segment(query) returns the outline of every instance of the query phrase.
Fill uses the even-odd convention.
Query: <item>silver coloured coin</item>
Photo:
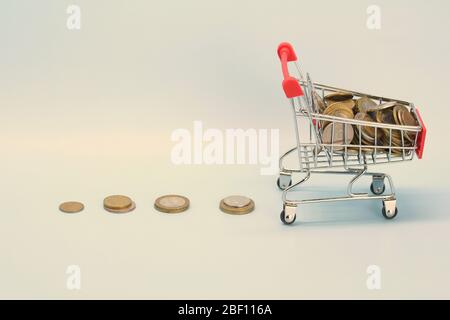
[[[189,208],[190,203],[189,199],[183,196],[177,195],[167,195],[159,198],[155,201],[155,208],[160,211],[162,212],[169,213],[179,213],[185,211]]]
[[[234,196],[230,196],[224,199],[223,200],[226,205],[230,207],[238,208],[242,208],[247,206],[251,203],[251,199],[248,198],[248,197],[236,195],[232,195]]]

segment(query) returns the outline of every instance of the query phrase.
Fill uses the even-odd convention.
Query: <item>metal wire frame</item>
[[[306,172],[311,169],[343,167],[347,168],[353,166],[384,164],[391,162],[409,161],[413,160],[417,146],[418,133],[422,130],[420,123],[416,126],[406,126],[342,118],[318,113],[312,99],[312,87],[321,92],[322,98],[329,93],[346,91],[357,97],[366,96],[379,101],[381,103],[395,101],[408,107],[417,119],[416,110],[414,104],[396,99],[389,98],[318,84],[311,84],[308,74],[308,81],[300,82],[306,95],[302,97],[290,99],[294,115],[297,146],[287,151],[280,159],[280,171],[289,172]],[[326,121],[332,125],[332,141],[334,136],[334,131],[337,124],[342,124],[345,131],[350,126],[357,127],[357,143],[340,144],[323,142],[323,128],[320,124]],[[291,169],[283,167],[283,159],[297,149],[300,169]],[[362,142],[362,127],[369,127],[375,130],[375,142],[372,146]],[[382,130],[387,133],[389,144],[378,144],[378,133]],[[300,128],[304,125],[309,126],[309,137],[301,137]],[[401,145],[393,145],[393,131],[401,136]],[[414,142],[408,146],[406,139],[406,134],[414,136]]]

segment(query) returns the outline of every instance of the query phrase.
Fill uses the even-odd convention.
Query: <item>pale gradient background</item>
[[[450,298],[450,242],[448,149],[450,109],[448,105],[450,39],[449,1],[214,1],[34,1],[2,0],[0,7],[0,147],[1,153],[0,298],[237,298]],[[280,224],[281,196],[275,185],[275,177],[259,175],[259,166],[173,166],[170,161],[170,133],[177,128],[192,128],[193,120],[202,120],[207,128],[280,128],[283,150],[294,143],[291,113],[281,89],[281,73],[275,50],[279,42],[288,40],[294,44],[304,67],[318,82],[414,101],[420,108],[429,130],[424,160],[378,168],[392,174],[398,190],[399,217],[394,221],[384,221],[379,201],[302,206],[296,226],[287,227]],[[165,193],[181,193],[192,199],[192,208],[184,214],[169,217],[152,209],[154,198]],[[258,207],[251,215],[239,217],[225,215],[218,210],[219,199],[235,193],[251,196]],[[139,207],[132,214],[119,216],[104,213],[101,199],[116,192],[132,196]],[[314,177],[303,192],[306,197],[321,191],[328,193],[345,192],[346,179]],[[382,30],[373,32],[366,28],[366,8],[370,3],[382,6]],[[376,264],[382,268],[382,291],[369,291],[366,287],[366,266]],[[78,4],[82,10],[82,30],[74,32],[66,30],[67,5]],[[78,264],[82,271],[82,290],[66,290],[66,266]],[[73,199],[85,202],[87,210],[77,215],[63,215],[57,209],[60,202]]]

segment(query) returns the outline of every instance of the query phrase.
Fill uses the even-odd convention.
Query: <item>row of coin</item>
[[[254,210],[255,206],[254,201],[247,197],[243,196],[234,195],[222,199],[219,206],[222,211],[226,213],[238,215],[248,214]],[[157,198],[153,206],[159,211],[166,213],[180,213],[186,211],[190,205],[190,200],[184,196],[178,195],[167,195]],[[105,198],[103,202],[103,206],[106,211],[119,214],[128,213],[132,211],[136,208],[136,204],[130,197],[122,195],[114,195]],[[63,202],[59,207],[59,210],[65,213],[78,213],[84,210],[85,207],[83,203],[75,201]]]
[[[353,94],[346,92],[337,92],[326,95],[323,100],[316,92],[313,92],[314,104],[317,111],[322,114],[347,119],[352,119],[364,121],[405,126],[417,126],[418,123],[414,115],[408,107],[397,102],[387,102],[378,104],[373,100],[365,96],[355,99]],[[343,149],[342,144],[365,145],[368,147],[362,149],[363,152],[375,152],[373,146],[391,146],[392,153],[397,154],[403,153],[401,147],[410,147],[414,145],[416,136],[416,132],[412,131],[390,129],[384,128],[377,128],[373,126],[360,126],[335,122],[334,125],[329,121],[321,121],[322,133],[322,139],[325,144],[330,144],[337,145],[334,150],[338,151]],[[360,149],[356,146],[348,150],[358,151]],[[378,152],[383,149],[377,149]]]

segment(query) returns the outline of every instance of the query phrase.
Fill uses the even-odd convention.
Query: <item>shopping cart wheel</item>
[[[398,212],[398,208],[396,206],[396,201],[395,199],[393,200],[384,200],[383,203],[382,213],[385,218],[391,220],[389,219],[393,219],[397,216]]]
[[[287,210],[287,215],[286,212],[286,206],[281,213],[280,216],[281,221],[285,224],[288,225],[289,225],[294,223],[296,219],[296,215],[295,213],[296,207],[288,207]]]
[[[381,186],[379,185],[373,183],[375,182],[372,182],[370,188],[371,192],[376,195],[380,195],[384,193],[386,188],[384,182]]]
[[[385,176],[383,175],[374,175],[372,179],[372,182],[370,188],[371,192],[376,195],[380,195],[384,193],[385,191],[385,182],[384,184]]]
[[[277,185],[280,190],[284,190],[292,185],[292,181],[291,177],[281,176],[283,177],[279,177],[277,181]]]

